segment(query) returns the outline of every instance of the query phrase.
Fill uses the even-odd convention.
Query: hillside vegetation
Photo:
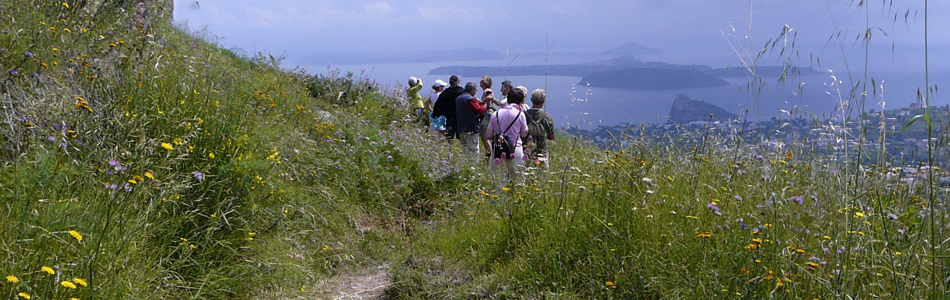
[[[131,22],[133,9],[123,2],[108,2],[91,10],[80,1],[59,2],[19,0],[0,2],[0,110],[0,255],[0,296],[12,299],[317,299],[317,281],[364,268],[388,266],[390,284],[384,296],[393,299],[576,299],[943,298],[946,294],[947,190],[932,178],[945,171],[916,167],[917,173],[897,172],[886,165],[860,165],[863,147],[818,152],[816,147],[775,144],[770,149],[750,146],[741,138],[723,140],[713,128],[661,136],[639,135],[636,127],[617,139],[618,151],[604,151],[577,137],[558,136],[548,168],[531,160],[525,182],[499,187],[482,163],[465,162],[460,150],[413,124],[399,97],[359,75],[328,70],[322,76],[280,69],[278,57],[240,55],[183,32],[160,20],[145,24]]]

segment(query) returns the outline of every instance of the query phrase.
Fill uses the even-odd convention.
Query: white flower
[[[643,178],[640,180],[646,183],[651,184],[653,183],[652,179],[648,178]]]

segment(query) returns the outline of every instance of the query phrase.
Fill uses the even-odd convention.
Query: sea
[[[825,120],[841,120],[848,116],[853,117],[860,111],[900,109],[918,102],[918,91],[922,91],[925,82],[922,70],[900,71],[873,74],[869,72],[867,89],[859,88],[855,94],[858,101],[849,101],[853,88],[865,78],[864,72],[849,75],[820,69],[821,75],[790,76],[781,82],[778,77],[764,77],[757,81],[749,77],[724,79],[731,85],[716,87],[661,90],[632,90],[594,87],[582,82],[580,77],[556,76],[493,76],[496,94],[502,81],[511,80],[515,86],[524,85],[530,92],[541,87],[547,91],[546,111],[552,115],[557,128],[594,129],[598,127],[646,123],[651,124],[667,123],[673,100],[680,94],[715,105],[753,122],[770,120],[774,118],[800,118]],[[396,93],[404,91],[406,83],[411,76],[422,78],[425,85],[422,94],[427,96],[433,91],[429,88],[436,79],[448,80],[449,75],[428,75],[430,70],[445,66],[490,66],[568,64],[606,60],[614,57],[592,55],[561,55],[547,58],[541,56],[490,61],[463,61],[430,63],[341,65],[329,64],[301,64],[297,66],[311,74],[328,74],[334,71],[370,79],[380,85],[382,89]],[[950,71],[931,75],[931,87],[950,81]],[[931,105],[943,105],[948,101],[939,99],[939,92],[931,96]],[[480,78],[462,77],[461,82],[478,82]],[[727,66],[712,66],[718,68]]]

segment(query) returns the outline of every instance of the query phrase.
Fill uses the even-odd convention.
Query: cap
[[[444,81],[440,79],[438,79],[434,82],[434,86],[437,87],[443,87],[447,85],[448,84]]]

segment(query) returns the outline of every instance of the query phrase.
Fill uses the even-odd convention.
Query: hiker
[[[481,87],[482,91],[481,103],[486,107],[482,121],[481,128],[487,128],[488,124],[490,121],[490,115],[494,113],[496,109],[494,107],[497,100],[494,97],[492,89],[492,79],[489,75],[485,75],[480,79],[479,86]],[[481,138],[482,148],[486,150],[486,156],[490,156],[489,149],[491,149],[490,144],[487,139]]]
[[[450,87],[444,90],[439,96],[434,104],[433,113],[433,117],[437,118],[443,115],[446,119],[445,128],[446,126],[445,138],[450,144],[452,139],[458,138],[456,130],[457,123],[456,116],[456,109],[455,100],[464,93],[464,89],[459,84],[459,79],[456,75],[452,75],[449,80]]]
[[[478,88],[474,82],[468,82],[465,86],[464,93],[456,99],[456,113],[457,125],[456,127],[462,149],[469,154],[476,160],[478,159],[480,134],[482,127],[482,120],[486,107],[480,99],[473,97],[476,95]]]
[[[495,133],[499,133],[508,137],[508,140],[512,142],[511,153],[503,153],[503,157],[497,157],[493,152],[490,162],[493,175],[495,171],[495,165],[503,163],[507,166],[507,174],[506,178],[509,180],[523,180],[521,175],[524,168],[524,155],[522,145],[521,138],[527,136],[527,125],[525,116],[520,107],[524,101],[525,95],[521,90],[513,89],[507,95],[508,104],[499,110],[494,114],[486,132],[486,134],[493,143],[499,143],[495,139]]]
[[[414,117],[417,122],[424,123],[425,119],[425,107],[423,101],[423,97],[418,93],[422,90],[423,83],[421,79],[413,76],[408,81],[409,87],[406,92],[408,102],[410,107],[415,113]]]
[[[522,95],[528,95],[528,89],[524,86],[520,86],[520,85],[514,88],[515,89],[520,90],[522,93]],[[519,108],[522,111],[529,109],[529,106],[525,103],[522,101]]]
[[[438,78],[432,86],[433,91],[425,102],[424,104],[427,112],[428,120],[428,127],[427,127],[429,131],[437,131],[444,135],[446,130],[445,125],[445,116],[437,118],[433,117],[433,105],[437,100],[440,95],[445,89],[446,82]]]
[[[524,142],[525,145],[533,145],[530,151],[525,150],[527,156],[534,159],[539,165],[543,163],[546,169],[548,166],[547,161],[548,153],[547,140],[555,140],[554,124],[552,116],[542,109],[546,101],[546,91],[543,89],[536,89],[531,96],[532,107],[525,111],[528,130],[528,135]]]
[[[431,112],[433,109],[433,104],[437,101],[438,97],[445,89],[446,84],[442,79],[437,79],[431,87],[433,91],[425,102],[424,104],[427,111]]]

